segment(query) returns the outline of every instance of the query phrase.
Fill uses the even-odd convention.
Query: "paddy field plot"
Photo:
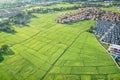
[[[95,21],[91,20],[87,20],[71,24],[59,24],[55,22],[55,19],[60,16],[63,12],[55,12],[57,13],[38,14],[34,14],[38,17],[32,19],[28,26],[21,28],[16,28],[14,29],[18,32],[14,34],[9,34],[1,32],[0,35],[0,46],[4,44],[7,44],[11,46],[10,48],[15,52],[15,54],[10,56],[4,56],[4,60],[0,64],[0,80],[81,80],[119,80],[120,78],[120,71],[115,64],[110,56],[100,45],[93,34],[86,32],[86,30],[95,25]]]

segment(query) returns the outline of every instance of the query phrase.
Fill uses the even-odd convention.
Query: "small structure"
[[[117,8],[120,10],[120,4]]]
[[[120,45],[111,44],[109,48],[108,49],[109,52],[111,53],[120,54]]]
[[[108,4],[106,5],[113,5],[113,2],[115,1],[103,1]]]
[[[114,59],[120,68],[120,45],[110,44],[109,49],[108,47],[108,52],[109,50],[110,54]]]

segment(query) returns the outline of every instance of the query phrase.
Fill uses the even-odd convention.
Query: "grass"
[[[109,11],[116,12],[120,13],[120,10],[116,7],[118,6],[111,6],[113,7],[105,8],[100,8],[101,10],[105,10]]]
[[[58,7],[70,7],[76,5],[79,5],[77,4],[64,3],[59,3],[61,4],[57,4],[50,6],[51,8]],[[45,7],[49,8],[49,6],[42,6]]]
[[[91,20],[78,22],[77,23],[69,24],[59,24],[55,22],[55,19],[63,13],[64,12],[55,12],[57,13],[39,14],[34,14],[38,17],[33,19],[32,18],[32,22],[28,24],[29,26],[21,28],[15,26],[15,30],[18,32],[15,34],[9,34],[2,32],[0,34],[0,45],[6,44],[11,45],[11,49],[15,52],[15,54],[10,56],[4,56],[4,60],[0,64],[0,79],[3,80],[38,80],[42,79],[49,80],[81,80],[107,80],[105,79],[114,80],[119,80],[120,70],[118,69],[108,53],[102,48],[98,42],[93,34],[86,32],[86,30],[95,25],[95,21]]]

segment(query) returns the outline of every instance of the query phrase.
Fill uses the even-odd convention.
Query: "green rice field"
[[[85,31],[91,27],[91,26],[95,26],[95,21],[91,20],[87,20],[75,23],[69,24],[62,24],[56,23],[55,19],[60,16],[63,12],[54,12],[56,13],[38,14],[33,14],[37,17],[30,20],[32,21],[26,26],[22,28],[16,27],[13,28],[18,32],[14,34],[10,34],[2,32],[0,34],[0,46],[6,44],[8,44],[12,50],[15,54],[14,55],[10,55],[4,56],[3,55],[4,59],[0,64],[0,80],[120,80],[120,69],[118,69],[116,65],[110,56],[105,50],[99,43],[93,34],[87,32]]]

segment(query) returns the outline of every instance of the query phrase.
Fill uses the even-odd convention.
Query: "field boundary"
[[[81,34],[85,32],[86,31],[84,31],[80,32],[77,36],[76,38],[75,36],[75,38],[70,45],[66,47],[66,48],[62,53],[54,62],[47,71],[41,79],[41,80],[45,80],[45,78],[48,74],[50,71],[54,66],[57,62],[64,54],[73,44],[79,37]]]
[[[15,45],[20,44],[24,42],[29,40],[29,39],[33,38],[40,33],[42,32],[40,31],[38,31],[38,32],[28,38],[23,40],[24,41],[17,42],[13,44],[10,44],[10,47],[13,47]],[[55,23],[54,25],[56,25]],[[52,26],[53,26],[53,25],[52,24]],[[48,30],[49,30],[49,29],[48,28]]]

